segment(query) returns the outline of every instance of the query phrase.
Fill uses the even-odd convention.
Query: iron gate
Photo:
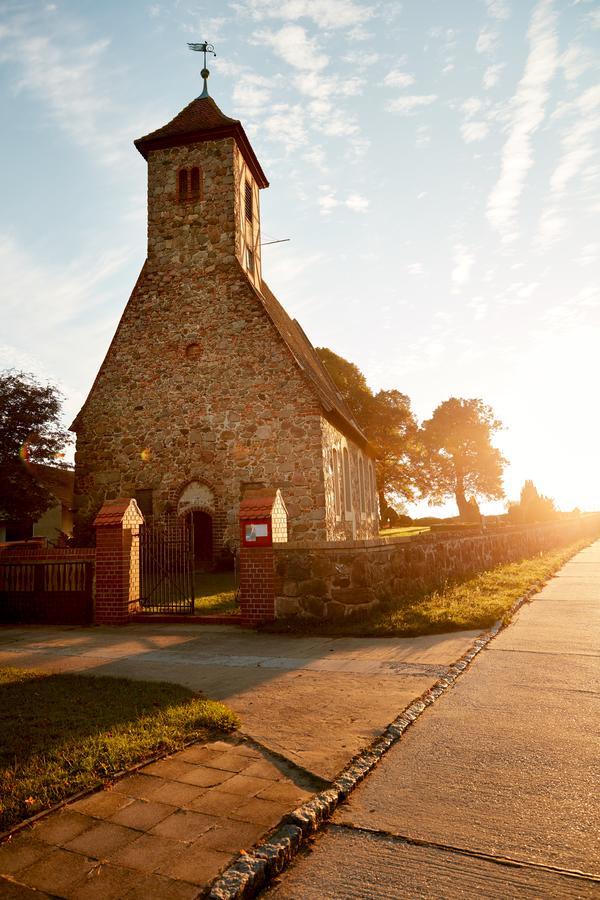
[[[140,607],[144,612],[163,613],[194,614],[194,557],[193,530],[186,517],[143,524],[140,528],[139,548],[140,554]]]

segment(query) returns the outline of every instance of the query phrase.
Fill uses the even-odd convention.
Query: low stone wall
[[[451,534],[435,535],[427,533],[409,538],[392,538],[341,543],[322,543],[304,546],[291,543],[274,545],[275,585],[275,616],[298,615],[323,618],[338,618],[370,609],[386,598],[401,597],[417,588],[434,588],[450,578],[459,577],[490,569],[499,564],[523,559],[582,538],[600,536],[600,514],[589,514],[577,518],[530,526],[502,526],[466,536]]]

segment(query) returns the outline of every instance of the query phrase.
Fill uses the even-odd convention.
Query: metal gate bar
[[[146,523],[140,527],[140,607],[145,612],[189,614],[194,613],[194,580],[193,533],[190,525],[186,519],[169,519],[153,523]]]

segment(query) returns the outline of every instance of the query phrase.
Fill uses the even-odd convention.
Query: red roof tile
[[[240,518],[266,517],[271,515],[273,506],[277,495],[277,488],[254,488],[247,489],[240,504]]]
[[[105,500],[94,521],[94,525],[106,525],[121,524],[125,515],[127,512],[131,503],[136,503],[130,498],[118,498],[111,500]]]

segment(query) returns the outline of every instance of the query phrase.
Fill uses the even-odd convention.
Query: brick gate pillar
[[[139,602],[139,529],[144,520],[135,500],[127,498],[121,498],[104,502],[94,522],[96,530],[96,579],[94,624],[124,625],[129,621],[132,614],[137,610]]]
[[[243,496],[240,506],[240,608],[243,624],[252,625],[275,619],[275,588],[273,543],[287,541],[287,511],[279,489],[259,488],[261,489],[247,489]]]

